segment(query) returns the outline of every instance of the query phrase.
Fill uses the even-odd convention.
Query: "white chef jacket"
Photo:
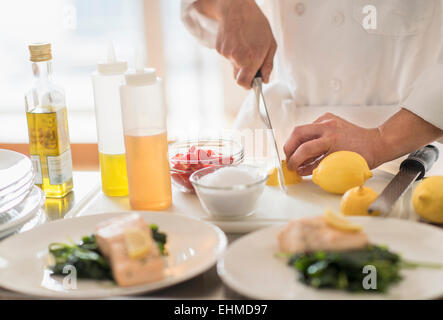
[[[280,146],[282,145],[295,125],[311,122],[326,112],[332,112],[356,124],[367,127],[378,126],[402,107],[411,111],[432,124],[443,129],[443,0],[262,0],[262,9],[269,20],[278,45],[274,80],[265,90],[265,96]],[[182,18],[189,30],[206,46],[214,47],[218,26],[217,22],[197,12],[191,5],[196,0],[182,0]],[[236,127],[261,127],[260,121],[255,111],[253,96],[248,96],[236,120]],[[376,29],[364,29],[364,20],[367,14],[362,11],[367,4],[376,8]]]

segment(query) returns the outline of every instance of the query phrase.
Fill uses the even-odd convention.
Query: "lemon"
[[[364,186],[360,186],[349,189],[343,196],[341,200],[341,206],[340,211],[345,215],[379,215],[380,213],[379,211],[375,211],[370,214],[368,213],[368,209],[371,203],[378,197],[378,193],[372,189]]]
[[[354,187],[363,185],[368,178],[372,177],[372,174],[365,159],[359,153],[348,151],[338,151],[327,156],[322,160],[317,168],[313,172],[312,178],[313,182],[328,192],[336,194],[343,194],[348,190]]]
[[[351,232],[359,232],[363,229],[362,225],[354,223],[349,220],[343,215],[339,213],[338,214],[328,209],[326,209],[323,217],[325,222],[331,227],[342,231]]]
[[[432,222],[437,223],[443,223],[443,176],[433,176],[425,179],[421,181],[413,192],[412,201],[415,211],[423,218]]]
[[[281,165],[282,163],[282,168],[283,174],[285,181],[285,185],[290,185],[298,183],[302,181],[302,179],[298,174],[296,171],[292,171],[287,168],[287,164],[286,160],[282,160]],[[279,185],[278,178],[278,172],[277,168],[274,168],[269,175],[268,179],[266,184],[270,186],[277,186]]]
[[[125,242],[129,257],[133,259],[137,259],[142,257],[146,255],[151,250],[152,246],[152,239],[150,234],[146,231],[142,229],[138,228],[127,228],[124,232],[124,236]]]

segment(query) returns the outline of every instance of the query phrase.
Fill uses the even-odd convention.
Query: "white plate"
[[[420,268],[412,270],[402,270],[403,280],[389,288],[388,294],[369,293],[353,294],[338,290],[314,289],[303,284],[297,280],[297,271],[287,265],[286,260],[273,257],[278,250],[276,236],[283,226],[276,226],[257,231],[235,241],[227,250],[217,266],[218,273],[226,284],[234,290],[247,297],[259,299],[426,299],[437,298],[443,295],[443,269],[430,269]],[[436,227],[420,223],[396,219],[370,218],[352,218],[362,224],[372,243],[386,245],[393,251],[401,254],[403,258],[413,261],[443,263],[443,230]]]
[[[39,210],[44,203],[45,199],[45,196],[42,190],[38,187],[34,186],[29,194],[25,200],[17,206],[7,212],[0,214],[0,238],[2,238],[13,233],[36,215]]]
[[[26,186],[30,181],[34,181],[35,176],[33,171],[29,171],[24,177],[11,185],[1,190],[0,191],[0,201],[2,202],[6,200],[10,197],[10,194],[16,192]]]
[[[32,190],[34,186],[34,176],[32,176],[30,180],[23,186],[19,189],[12,192],[0,201],[0,214],[1,214],[19,205],[25,200]]]
[[[108,281],[78,280],[76,289],[63,289],[63,278],[59,276],[51,276],[47,268],[48,244],[52,242],[67,242],[69,238],[76,240],[80,240],[82,236],[92,233],[99,222],[125,213],[102,214],[55,221],[37,227],[27,232],[15,235],[0,243],[0,287],[30,295],[57,298],[93,298],[126,295],[144,293],[167,287],[189,279],[205,271],[215,264],[216,260],[225,249],[227,242],[225,235],[220,229],[208,223],[178,215],[152,212],[145,212],[141,215],[149,223],[157,224],[160,230],[166,232],[168,236],[168,246],[169,256],[166,257],[165,278],[157,282],[124,288],[112,284]]]
[[[32,170],[32,163],[30,159],[24,155],[20,153],[4,149],[0,149],[0,190],[1,190],[13,184],[21,179]]]

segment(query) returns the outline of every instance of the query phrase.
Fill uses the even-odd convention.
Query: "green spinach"
[[[321,251],[291,255],[281,254],[277,254],[281,257],[289,257],[288,264],[298,271],[298,277],[300,281],[310,286],[318,288],[330,288],[346,290],[352,292],[386,292],[390,286],[398,282],[402,279],[400,272],[402,268],[428,267],[429,268],[440,268],[440,265],[432,264],[415,263],[403,261],[399,255],[390,251],[385,247],[374,245],[370,245],[362,249],[339,252],[329,252]],[[376,288],[368,290],[363,287],[363,280],[368,274],[363,272],[363,268],[370,265],[374,266],[376,271]]]
[[[68,271],[64,270],[66,266],[73,266],[76,270],[78,278],[85,278],[101,280],[113,280],[112,271],[109,262],[101,253],[97,244],[95,235],[84,236],[79,243],[65,244],[67,243],[51,243],[49,246],[49,252],[54,259],[54,264],[49,268],[57,275],[66,275]],[[161,255],[167,255],[166,247],[167,239],[167,235],[164,233],[159,231],[158,226],[152,224],[150,227],[154,238],[160,251]]]

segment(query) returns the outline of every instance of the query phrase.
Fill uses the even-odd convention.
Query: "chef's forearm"
[[[235,5],[235,2],[243,1],[244,2],[249,2],[255,6],[254,0],[197,0],[194,4],[195,9],[200,13],[208,17],[219,21],[228,10],[228,9],[232,9],[232,6]]]
[[[438,139],[443,136],[443,131],[406,109],[401,109],[378,128],[379,139],[380,143],[377,147],[377,156],[379,164],[396,159],[401,156],[414,151],[419,148]]]
[[[217,1],[219,0],[197,0],[193,5],[196,10],[200,13],[208,17],[213,19],[218,20],[217,7]]]

